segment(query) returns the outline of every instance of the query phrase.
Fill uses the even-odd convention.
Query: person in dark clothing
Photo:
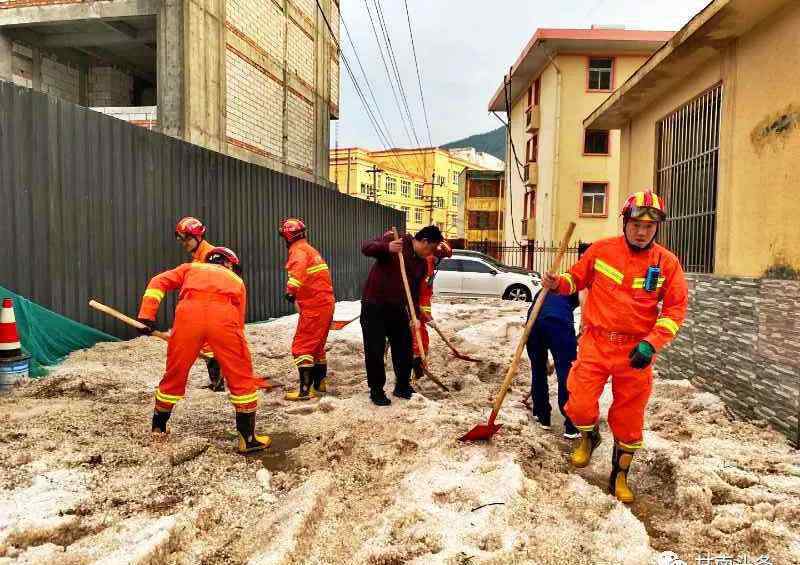
[[[413,238],[408,233],[395,242],[392,231],[362,244],[362,254],[377,259],[370,272],[363,291],[360,322],[362,326],[368,384],[372,402],[381,407],[391,403],[384,391],[386,379],[384,363],[384,355],[387,338],[391,348],[393,366],[396,378],[394,396],[408,400],[414,392],[410,384],[412,365],[412,332],[400,267],[399,258],[395,256],[402,252],[415,311],[418,318],[420,289],[427,272],[427,263],[425,258],[433,254],[444,238],[437,226],[428,226],[419,231]]]
[[[532,412],[542,428],[547,430],[551,428],[551,408],[549,393],[547,364],[549,350],[553,357],[558,384],[558,404],[565,421],[563,435],[570,440],[581,436],[565,412],[564,407],[568,400],[567,379],[571,367],[577,356],[577,338],[575,330],[574,311],[579,305],[578,293],[567,296],[548,293],[530,335],[526,345],[531,364],[531,386]],[[587,250],[590,244],[580,244],[578,251],[579,257]],[[527,311],[530,318],[533,306]]]

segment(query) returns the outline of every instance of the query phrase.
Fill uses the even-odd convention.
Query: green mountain
[[[473,147],[477,150],[490,154],[502,160],[506,159],[506,130],[504,126],[500,126],[499,128],[485,133],[474,135],[442,145],[441,148],[450,148]]]

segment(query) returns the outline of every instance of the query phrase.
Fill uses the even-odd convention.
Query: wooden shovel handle
[[[518,344],[511,364],[497,396],[494,401],[492,417],[496,416],[502,405],[512,381],[517,372],[519,363],[521,356],[544,301],[549,291],[547,287],[543,287],[533,307],[533,309]],[[558,270],[576,225],[571,221],[563,238],[558,252],[548,272],[555,272]]]
[[[130,317],[122,313],[111,307],[96,301],[97,300],[90,300],[89,306],[119,320],[128,325],[137,329],[144,329],[146,326],[137,320]],[[153,331],[151,335],[165,341],[169,341],[169,334],[159,331]]]
[[[423,365],[424,363],[425,351],[416,315],[405,266],[405,262],[402,250],[397,254],[399,259],[401,272],[406,298],[408,308],[411,317],[418,348],[423,359]],[[400,239],[396,227],[392,227],[392,231],[394,235],[395,241]]]
[[[456,348],[447,336],[443,332],[433,320],[430,320],[428,323],[429,326],[433,328],[440,337],[453,352],[458,356],[464,356]]]

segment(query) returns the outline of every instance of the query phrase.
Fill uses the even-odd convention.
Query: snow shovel
[[[397,254],[400,264],[400,269],[406,297],[407,306],[411,317],[418,349],[421,353],[425,351],[417,319],[406,271],[404,257],[402,252]],[[449,392],[449,388],[445,385],[428,370],[424,357],[422,358],[422,369],[424,373],[428,377],[443,390]],[[392,227],[392,231],[396,240],[400,239],[396,227]]]
[[[479,424],[458,440],[463,441],[489,440],[500,429],[501,425],[495,424],[495,420],[502,405],[512,381],[517,372],[520,359],[534,324],[549,290],[543,287],[540,292],[516,349],[512,362],[493,404],[493,408],[488,420],[487,424]],[[571,221],[549,272],[557,272],[575,228],[575,223]]]
[[[470,357],[466,355],[459,352],[459,351],[442,331],[434,321],[430,320],[428,323],[448,346],[451,350],[454,356],[459,359],[471,362],[482,362],[482,360]]]
[[[360,315],[348,320],[332,320],[330,328],[333,331],[338,331],[343,329],[351,323],[358,319],[359,319]]]

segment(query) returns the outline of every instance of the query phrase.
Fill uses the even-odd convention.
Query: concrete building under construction
[[[306,179],[328,184],[330,119],[338,119],[339,89],[339,6],[335,0],[0,0],[0,78],[94,109],[228,155]],[[333,41],[329,25],[337,39]]]

